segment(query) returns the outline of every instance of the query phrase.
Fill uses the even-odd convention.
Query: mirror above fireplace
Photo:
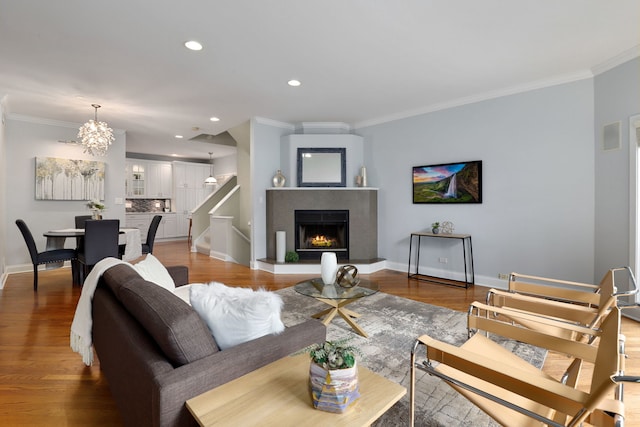
[[[297,167],[298,187],[346,187],[346,148],[298,148],[297,163]]]

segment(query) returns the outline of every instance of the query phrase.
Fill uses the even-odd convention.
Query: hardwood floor
[[[32,272],[11,275],[0,295],[0,423],[4,426],[120,426],[121,422],[106,381],[101,374],[98,361],[91,367],[84,366],[80,357],[69,348],[69,330],[81,288],[71,287],[71,273],[68,268],[39,273],[39,291],[34,293],[32,287]],[[215,260],[203,255],[189,252],[186,242],[156,243],[154,254],[166,265],[187,265],[190,270],[190,283],[204,283],[214,280],[232,285],[258,288],[262,286],[272,290],[287,287],[309,277],[305,275],[274,275]],[[451,287],[408,279],[406,273],[387,270],[366,276],[379,282],[382,291],[410,299],[463,311],[475,300],[484,300],[487,288],[476,286],[469,289]],[[627,338],[627,375],[640,374],[640,324],[624,318],[623,331]],[[625,387],[627,426],[640,425],[640,384]],[[556,377],[566,365],[566,356],[550,353],[545,363],[545,371]]]

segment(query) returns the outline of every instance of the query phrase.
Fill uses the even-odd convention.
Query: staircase
[[[237,184],[237,177],[234,176],[225,182],[200,205],[192,211],[192,233],[194,237],[191,251],[202,253],[214,258],[249,266],[250,258],[250,239],[237,228],[240,209],[240,188]]]

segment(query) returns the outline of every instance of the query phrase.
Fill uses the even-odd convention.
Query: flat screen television
[[[467,203],[482,203],[482,161],[463,162],[417,166],[412,167],[413,204],[444,204]]]

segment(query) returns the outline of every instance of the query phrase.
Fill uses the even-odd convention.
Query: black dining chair
[[[75,260],[77,257],[77,251],[74,249],[63,249],[47,250],[43,252],[38,252],[36,244],[31,231],[23,220],[19,219],[15,222],[23,236],[29,252],[33,266],[33,271],[34,279],[33,283],[34,291],[37,291],[38,285],[38,266],[44,264],[62,262],[69,260]]]
[[[152,220],[146,236],[146,242],[142,244],[142,254],[148,254],[153,252],[153,248],[156,234],[160,223],[162,219],[162,215],[155,215]]]
[[[84,229],[85,227],[85,222],[92,219],[92,215],[82,215],[80,216],[75,216],[75,228],[78,229]]]
[[[105,220],[86,220],[85,225],[84,246],[83,250],[78,252],[78,260],[83,266],[84,277],[89,274],[94,265],[104,258],[111,257],[118,257],[119,220],[115,219],[109,219]]]
[[[149,227],[146,237],[146,241],[142,245],[142,254],[148,254],[152,253],[156,234],[157,234],[157,230],[162,219],[162,215],[155,215],[152,220]],[[126,245],[119,245],[119,255],[121,259],[125,252]]]
[[[82,215],[80,216],[75,216],[75,228],[78,229],[84,229],[85,227],[85,221],[93,219],[92,215]],[[76,247],[79,252],[83,251],[84,249],[84,238],[82,237],[77,237],[76,239],[77,243]]]
[[[84,268],[77,259],[72,262],[72,267],[74,270],[76,279],[80,286],[84,281]],[[75,217],[75,229],[85,229],[85,221],[93,219],[93,215],[80,215]],[[79,253],[84,251],[84,236],[76,237],[76,248]],[[102,219],[101,215],[99,219]]]

